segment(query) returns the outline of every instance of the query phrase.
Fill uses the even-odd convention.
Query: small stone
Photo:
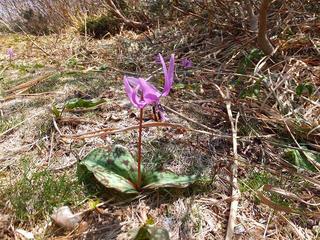
[[[237,225],[234,230],[234,232],[236,235],[240,235],[245,233],[246,231],[243,225]]]
[[[76,214],[73,214],[68,206],[64,206],[55,210],[51,217],[56,224],[68,230],[70,230],[74,229],[78,225],[81,220],[81,216]]]

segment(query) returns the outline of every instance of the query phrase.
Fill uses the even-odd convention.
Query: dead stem
[[[236,223],[238,205],[240,196],[240,192],[238,184],[237,174],[238,170],[238,166],[237,133],[237,128],[239,116],[239,112],[237,113],[236,118],[237,119],[233,119],[231,108],[231,103],[229,99],[230,99],[230,95],[228,90],[227,88],[227,92],[226,96],[218,85],[214,84],[217,89],[226,102],[226,106],[232,132],[233,152],[233,160],[231,164],[231,172],[232,182],[231,180],[232,186],[232,194],[231,192],[232,200],[230,206],[230,210],[228,222],[227,231],[225,239],[229,240],[233,239],[235,225]]]
[[[2,49],[12,48],[17,55],[11,60],[2,53],[3,67],[0,71],[0,127],[5,134],[0,134],[0,185],[4,204],[0,209],[0,235],[5,238],[22,237],[16,230],[21,228],[38,238],[96,238],[129,239],[128,233],[146,222],[146,216],[152,217],[158,225],[168,230],[171,239],[224,239],[229,229],[229,237],[247,239],[251,238],[262,239],[318,239],[320,174],[304,168],[286,153],[293,149],[298,150],[303,160],[309,165],[304,153],[315,160],[320,151],[319,92],[319,24],[314,18],[317,10],[313,1],[279,1],[272,5],[267,17],[269,27],[266,35],[278,49],[276,58],[269,56],[263,57],[256,47],[257,34],[248,29],[250,14],[246,13],[243,4],[250,4],[252,14],[258,15],[261,1],[244,0],[237,4],[233,1],[195,1],[187,7],[177,4],[168,10],[170,22],[163,18],[150,23],[145,21],[159,15],[138,6],[122,8],[121,1],[111,0],[126,19],[148,24],[150,28],[142,33],[124,25],[119,34],[106,36],[101,39],[91,38],[88,28],[84,36],[69,28],[57,34],[38,36],[5,33],[0,36]],[[141,151],[141,163],[151,169],[160,169],[181,173],[196,173],[216,179],[209,184],[200,182],[201,189],[147,192],[125,198],[113,190],[101,193],[103,198],[115,195],[114,202],[102,205],[96,203],[98,199],[89,199],[82,184],[72,189],[74,201],[66,203],[73,209],[85,214],[80,226],[73,231],[60,233],[54,225],[46,225],[48,208],[44,206],[39,211],[43,217],[26,211],[26,222],[16,214],[20,211],[14,203],[27,202],[33,209],[39,195],[43,201],[51,200],[51,194],[42,197],[41,187],[28,192],[18,186],[25,174],[32,179],[44,170],[50,173],[39,180],[39,187],[45,184],[47,179],[59,179],[63,174],[72,182],[78,178],[78,164],[92,149],[99,148],[110,150],[113,144],[123,144],[135,152],[134,161],[138,164],[138,137],[132,142],[132,134],[138,135],[141,126],[138,119],[139,112],[128,104],[120,79],[125,75],[154,76],[153,83],[162,86],[162,67],[153,60],[156,53],[170,54],[173,49],[177,57],[174,88],[167,102],[171,122],[142,121],[143,147]],[[63,110],[63,116],[52,119],[51,100],[59,107],[74,98],[102,98],[108,101],[99,108],[77,108],[72,111]],[[86,11],[74,20],[73,26],[86,26],[92,16]],[[57,204],[65,204],[58,191],[65,189],[63,184],[51,193]],[[184,69],[180,62],[184,57],[195,63],[191,69]],[[238,131],[232,132],[230,115],[235,128],[237,112],[241,114],[238,124]],[[237,200],[235,179],[242,191],[241,198]],[[101,6],[102,14],[106,9],[117,18],[111,6]],[[135,171],[134,187],[138,189],[138,166]],[[232,151],[233,143],[237,143],[238,159]],[[220,87],[226,97],[221,97],[213,84]],[[141,166],[141,189],[144,185],[143,166]],[[144,119],[152,117],[146,108]],[[230,104],[231,114],[226,110],[226,103]],[[41,111],[41,116],[29,118]],[[231,93],[227,99],[226,87]],[[21,117],[29,120],[20,123]],[[0,5],[6,8],[5,0]],[[18,4],[20,0],[9,0]]]

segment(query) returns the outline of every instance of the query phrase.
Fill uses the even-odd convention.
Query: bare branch
[[[272,55],[275,49],[273,45],[271,43],[267,35],[267,15],[269,6],[272,1],[273,0],[262,0],[262,2],[260,6],[259,15],[259,20],[258,39],[258,45],[261,50],[267,55]]]
[[[129,19],[125,17],[117,7],[112,0],[108,0],[106,1],[108,5],[116,16],[120,18],[124,23],[134,28],[140,29],[142,30],[146,30],[148,29],[147,25],[140,22],[134,21]]]

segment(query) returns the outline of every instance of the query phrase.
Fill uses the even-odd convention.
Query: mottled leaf
[[[82,165],[85,165],[88,170],[93,173],[96,179],[105,186],[109,188],[113,188],[126,193],[137,193],[135,186],[137,182],[137,163],[133,158],[127,149],[117,144],[110,153],[102,149],[96,149],[89,153],[81,162]],[[154,189],[162,187],[171,187],[184,188],[195,182],[199,178],[196,176],[180,176],[174,173],[168,171],[164,172],[145,172],[141,166],[142,176],[142,189]]]
[[[135,240],[170,240],[169,234],[167,230],[163,228],[160,228],[154,225],[144,224],[143,226],[139,228],[138,232],[136,234],[133,238]]]
[[[133,174],[128,171],[127,165],[120,165],[125,158],[128,161],[133,161],[131,156],[126,149],[120,146],[116,146],[113,151],[109,153],[103,149],[96,149],[89,153],[81,162],[81,164],[85,165],[89,171],[91,171],[100,183],[109,188],[113,188],[126,193],[137,193],[133,183],[131,182],[129,176]]]
[[[100,183],[101,183],[108,188],[112,188],[125,193],[138,193],[134,186],[134,184],[130,181],[115,173],[116,172],[109,171],[104,168],[100,168],[98,167],[94,169],[92,169],[92,171],[94,175]]]
[[[76,98],[69,100],[65,103],[64,107],[67,109],[84,108],[90,108],[95,107],[105,102],[107,102],[103,99],[87,99]]]
[[[199,177],[195,175],[187,176],[181,176],[176,174],[172,172],[167,171],[165,172],[146,172],[143,177],[143,188],[150,189],[154,189],[162,187],[184,188],[195,182],[195,181],[199,179]]]
[[[130,179],[133,183],[137,182],[137,175],[138,169],[137,160],[134,159],[129,151],[124,147],[120,145],[116,145],[113,149],[109,156],[107,160],[109,169],[116,172],[125,178]],[[141,166],[141,172],[143,172],[143,166]]]

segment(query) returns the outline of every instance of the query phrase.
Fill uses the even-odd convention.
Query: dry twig
[[[6,93],[9,93],[16,92],[20,90],[22,90],[18,93],[22,94],[21,93],[27,90],[33,86],[49,78],[54,74],[52,73],[48,73],[44,75],[36,78],[29,81],[16,86],[6,91]]]
[[[137,129],[139,128],[138,124],[133,126],[128,127],[117,129],[119,128],[106,128],[95,131],[83,133],[84,134],[66,135],[65,135],[60,132],[60,134],[63,138],[68,139],[78,139],[76,140],[82,139],[95,137],[104,136],[111,134],[112,134],[133,130]],[[174,123],[158,122],[148,122],[150,123],[145,123],[141,126],[144,128],[155,127],[166,127],[179,128],[204,134],[207,134],[215,137],[228,138],[232,138],[231,136],[227,135],[214,134],[214,133],[203,131],[187,127],[183,125]],[[58,132],[58,127],[54,121],[54,124]]]
[[[225,239],[229,240],[233,239],[235,225],[236,223],[237,212],[239,199],[240,198],[240,194],[237,177],[238,160],[237,143],[237,125],[239,117],[239,111],[237,114],[235,119],[233,119],[231,108],[230,95],[228,89],[226,95],[222,92],[221,88],[215,84],[215,86],[218,90],[223,98],[225,99],[226,103],[227,112],[229,117],[230,122],[232,131],[233,153],[233,160],[231,164],[232,184],[232,200],[230,206],[230,211],[229,215],[227,231]]]
[[[20,122],[15,125],[9,129],[1,133],[0,134],[0,138],[8,134],[13,131],[13,130],[17,128],[27,121],[34,118],[35,117],[36,117],[40,114],[36,114],[32,116],[27,118]]]
[[[260,7],[259,15],[259,19],[258,38],[258,44],[261,50],[267,55],[272,55],[275,49],[274,48],[269,39],[267,35],[267,15],[269,6],[272,1],[273,0],[263,0]]]
[[[162,105],[164,109],[182,118],[183,119],[201,127],[212,132],[217,132],[217,131],[209,127],[194,120],[176,111],[175,110],[168,107],[164,105]]]

